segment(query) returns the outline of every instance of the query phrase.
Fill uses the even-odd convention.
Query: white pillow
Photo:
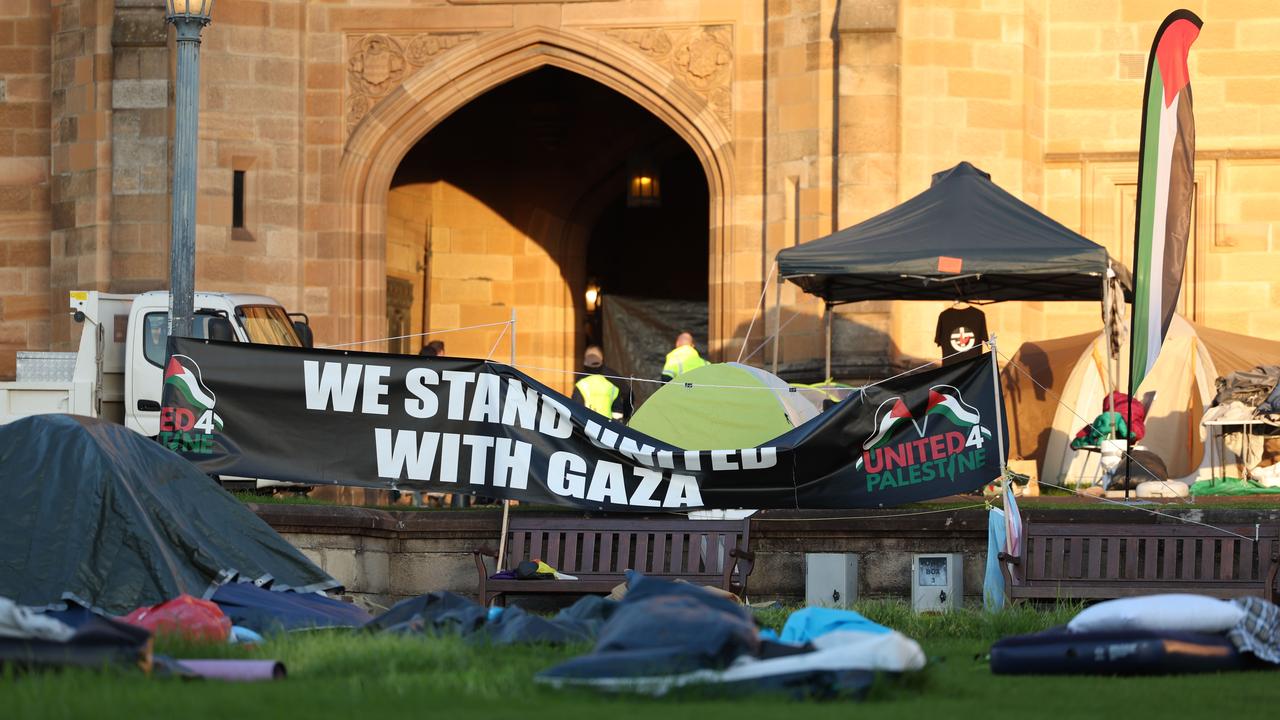
[[[1241,607],[1231,602],[1196,594],[1160,594],[1111,600],[1094,605],[1084,610],[1069,622],[1068,627],[1072,632],[1087,632],[1125,630],[1178,631],[1213,633],[1225,632],[1240,622],[1245,614]]]

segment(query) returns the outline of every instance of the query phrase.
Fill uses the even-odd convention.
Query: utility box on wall
[[[857,600],[858,586],[858,556],[854,554],[830,553],[805,553],[806,575],[805,605],[809,607],[817,606],[826,607],[849,607]]]
[[[912,607],[915,612],[943,612],[963,607],[963,578],[962,555],[957,553],[913,554],[911,585]]]

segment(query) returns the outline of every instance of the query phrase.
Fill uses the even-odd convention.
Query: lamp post
[[[213,0],[167,0],[166,20],[174,25],[177,33],[177,72],[175,94],[176,106],[171,221],[170,294],[170,336],[190,337],[194,310],[194,271],[199,82],[199,51],[201,31],[209,23]]]

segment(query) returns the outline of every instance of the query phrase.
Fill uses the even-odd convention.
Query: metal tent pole
[[[504,498],[498,556],[495,571],[501,571],[503,567],[509,523],[510,501]],[[511,311],[510,326],[510,364],[513,368],[516,364],[516,312],[514,306]]]
[[[833,323],[833,306],[829,301],[825,303],[825,374],[823,382],[832,379],[832,345]]]
[[[778,372],[779,358],[779,347],[781,339],[780,333],[781,329],[781,306],[782,284],[781,270],[779,268],[777,277],[775,281],[775,316],[773,344],[772,353],[772,372],[775,376]]]
[[[992,335],[989,340],[991,360],[991,366],[993,381],[993,392],[995,397],[996,419],[996,433],[999,453],[1002,488],[1004,492],[1008,481],[1008,474],[1006,464],[1006,452],[1004,442],[1004,427],[1002,395],[1000,391],[1000,382],[998,366],[996,336]]]

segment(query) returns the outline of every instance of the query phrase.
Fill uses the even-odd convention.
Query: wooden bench
[[[522,561],[540,559],[562,573],[575,576],[579,580],[493,580],[483,558],[498,555],[488,547],[473,552],[479,579],[478,597],[486,607],[493,598],[503,605],[503,594],[607,594],[625,579],[624,570],[631,569],[650,576],[683,580],[700,585],[713,585],[744,597],[755,554],[748,550],[750,520],[694,520],[672,517],[638,519],[559,517],[513,514],[510,520],[505,563],[512,570]]]
[[[1197,593],[1224,598],[1257,595],[1273,601],[1277,571],[1280,567],[1280,526],[1262,525],[1256,543],[1254,525],[1224,528],[1250,539],[1246,540],[1213,528],[1184,524],[1054,524],[1026,522],[1023,527],[1022,553],[1017,557],[999,553],[1008,597],[1012,600],[1029,598],[1100,599],[1173,592]]]

